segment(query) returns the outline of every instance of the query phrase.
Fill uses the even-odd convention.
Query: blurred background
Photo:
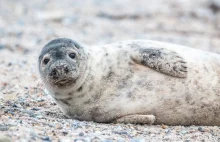
[[[71,38],[88,45],[106,44],[123,40],[140,39],[147,39],[161,41],[183,45],[211,52],[220,53],[220,0],[0,0],[0,127],[1,132],[15,140],[28,139],[30,142],[34,138],[44,140],[50,140],[55,134],[62,135],[69,134],[63,124],[71,126],[76,124],[84,126],[84,122],[80,123],[77,121],[63,120],[59,119],[59,124],[57,118],[64,117],[55,104],[47,94],[44,94],[42,85],[38,72],[38,56],[42,48],[46,43],[55,38],[62,37]],[[181,140],[181,137],[175,133],[176,126],[170,139]],[[211,131],[219,136],[217,127]],[[8,128],[1,124],[7,124],[7,126],[14,126],[15,129]],[[210,133],[207,139],[216,136]],[[72,135],[79,134],[73,131],[71,131]],[[198,137],[203,138],[203,132]],[[36,123],[41,127],[35,128]],[[141,132],[137,135],[143,136]],[[94,125],[92,128],[97,129]],[[43,124],[38,122],[46,122]],[[153,129],[155,127],[147,127]],[[136,131],[131,130],[132,133]],[[160,127],[157,127],[161,131]]]
[[[220,0],[198,0],[194,1],[190,0],[134,0],[66,0],[34,0],[30,1],[24,0],[0,0],[0,42],[1,46],[8,45],[11,50],[16,49],[16,46],[20,46],[26,50],[37,50],[39,49],[50,40],[57,37],[67,37],[72,38],[87,44],[104,44],[121,40],[138,39],[149,39],[169,42],[189,46],[196,48],[220,53]]]

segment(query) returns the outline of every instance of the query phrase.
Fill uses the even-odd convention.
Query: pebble
[[[12,107],[19,107],[15,104],[13,104]]]
[[[0,45],[0,49],[4,49],[5,47],[5,45],[1,44]]]
[[[68,134],[68,131],[62,131],[63,134],[66,135]]]
[[[46,21],[52,21],[59,22],[65,17],[65,13],[62,11],[49,11],[51,12],[47,11],[40,11],[37,13],[37,17],[39,20]]]
[[[103,142],[113,142],[113,140],[107,139],[103,140],[101,141]]]
[[[84,136],[84,134],[85,133],[81,132],[80,131],[79,136]]]
[[[183,129],[180,133],[184,135],[188,133],[188,132],[184,130]]]
[[[11,142],[11,139],[7,136],[0,134],[0,142]]]
[[[37,115],[36,118],[41,119],[45,117],[41,115]]]
[[[31,110],[36,111],[41,110],[38,108],[31,108]]]
[[[167,134],[171,132],[171,130],[170,129],[166,129],[165,132]]]
[[[49,136],[45,136],[41,138],[43,140],[47,142],[50,142],[51,141]]]
[[[43,102],[46,101],[42,98],[38,98],[37,101],[39,102]]]
[[[209,8],[213,11],[212,12],[216,14],[216,13],[220,12],[220,1],[218,0],[210,0]]]
[[[133,138],[129,141],[132,142],[145,142],[145,139],[141,138]]]
[[[198,130],[201,132],[205,132],[204,129],[205,128],[199,127],[198,126]]]
[[[55,124],[55,128],[58,129],[62,129],[62,125],[60,123],[56,122]]]
[[[0,36],[4,36],[5,32],[5,30],[4,29],[0,27]]]
[[[121,131],[117,132],[117,131],[113,133],[115,133],[121,135],[127,135],[129,133],[125,131]]]
[[[154,137],[156,136],[156,134],[152,134],[149,136]]]
[[[165,129],[169,126],[163,124],[162,123],[161,128]]]
[[[9,127],[5,125],[1,125],[0,123],[0,131],[5,131],[9,130]]]
[[[74,16],[70,16],[72,17],[67,17],[62,19],[62,23],[64,26],[68,26],[74,23],[78,20],[78,17]]]

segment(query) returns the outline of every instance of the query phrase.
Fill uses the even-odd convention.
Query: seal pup
[[[65,38],[59,38],[51,41],[43,47],[39,57],[39,71],[42,79],[47,89],[66,116],[74,119],[99,122],[108,123],[112,122],[121,123],[155,124],[178,125],[215,125],[220,126],[220,55],[182,46],[154,41],[144,40],[140,40],[124,41],[106,45],[92,46],[81,44],[73,40]]]

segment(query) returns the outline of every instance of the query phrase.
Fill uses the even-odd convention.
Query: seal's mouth
[[[53,82],[54,85],[60,86],[64,87],[62,86],[68,86],[74,84],[76,81],[76,79],[71,78],[68,78],[64,79],[60,79]]]

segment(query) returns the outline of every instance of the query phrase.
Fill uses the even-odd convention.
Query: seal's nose
[[[69,71],[68,66],[66,65],[61,64],[63,65],[58,65],[55,67],[59,73],[68,73]]]
[[[65,68],[65,65],[63,64],[59,65],[56,65],[56,68],[59,70]]]
[[[70,70],[69,69],[67,65],[57,65],[51,70],[50,75],[50,76],[54,78],[55,79],[59,78],[58,77],[63,75],[69,73]]]

